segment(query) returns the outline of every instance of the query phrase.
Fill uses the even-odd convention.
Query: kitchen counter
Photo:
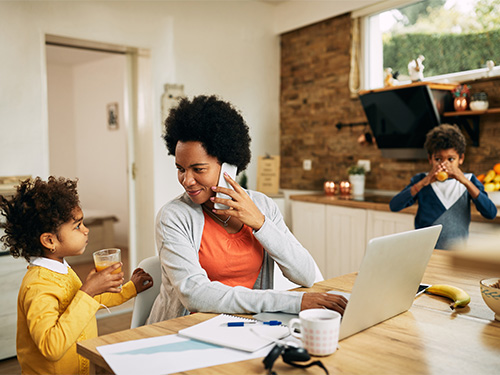
[[[291,195],[289,200],[296,201],[332,205],[381,211],[392,212],[389,207],[389,203],[393,196],[367,194],[362,198],[354,198],[350,196],[345,197],[340,195],[330,196],[318,193],[318,194]],[[496,218],[492,220],[485,219],[477,210],[473,204],[471,204],[471,221],[475,222],[479,222],[500,224],[500,212],[498,213]],[[417,203],[399,212],[415,215],[417,211]]]

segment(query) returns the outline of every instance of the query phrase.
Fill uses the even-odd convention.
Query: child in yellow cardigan
[[[88,361],[76,353],[76,342],[98,336],[95,314],[101,306],[114,306],[124,302],[152,286],[152,277],[141,269],[135,269],[129,281],[120,288],[123,282],[123,273],[112,274],[122,264],[115,264],[99,272],[91,271],[83,283],[67,263],[65,257],[81,255],[87,246],[89,230],[84,225],[75,181],[62,178],[49,177],[46,182],[39,178],[22,181],[15,196],[8,200],[0,195],[0,210],[6,218],[5,234],[2,238],[14,257],[23,256],[29,263],[28,270],[22,282],[18,296],[17,355],[23,374],[87,374],[89,369]]]

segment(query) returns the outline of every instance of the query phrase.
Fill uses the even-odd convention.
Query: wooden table
[[[449,307],[450,301],[442,297],[424,294],[418,297],[409,311],[397,316],[341,341],[338,350],[331,356],[320,358],[332,374],[491,374],[500,372],[500,322],[495,321],[493,312],[486,306],[480,294],[479,281],[483,278],[500,276],[500,269],[496,274],[489,271],[482,272],[454,267],[449,251],[435,250],[422,281],[429,284],[443,283],[461,287],[471,295],[471,303],[466,307],[453,312]],[[192,315],[103,336],[78,343],[77,352],[91,361],[91,370],[97,373],[113,373],[96,349],[98,346],[130,340],[177,333],[181,329],[211,318],[214,314],[197,313]],[[265,374],[261,358],[184,372],[188,374]],[[310,289],[297,289],[307,291],[327,291],[333,289],[350,292],[355,280],[356,272],[317,283]],[[304,370],[294,368],[277,359],[273,369],[279,374],[303,374]],[[307,374],[325,374],[320,368],[313,367],[307,370]],[[365,308],[370,314],[370,306]]]

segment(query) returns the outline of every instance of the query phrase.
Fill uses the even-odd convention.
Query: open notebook
[[[273,326],[265,325],[260,323],[242,326],[232,327],[228,327],[226,323],[233,322],[256,322],[255,320],[222,314],[201,323],[181,330],[177,334],[185,337],[217,345],[249,352],[253,352],[289,335],[289,329],[285,326],[281,325]]]

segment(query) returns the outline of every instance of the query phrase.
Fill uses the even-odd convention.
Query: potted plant
[[[348,168],[347,172],[349,176],[349,180],[351,184],[352,188],[352,195],[356,197],[362,196],[364,195],[365,179],[365,174],[366,172],[364,167],[359,165],[353,165]]]

